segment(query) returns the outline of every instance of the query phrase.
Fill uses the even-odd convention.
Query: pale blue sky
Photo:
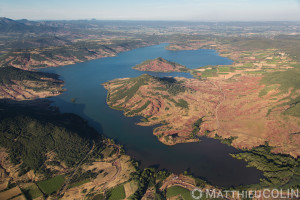
[[[291,21],[300,21],[300,0],[0,0],[0,16],[15,19],[20,19],[24,18],[33,20],[54,19],[89,19],[93,18],[107,20],[174,20],[197,21]]]

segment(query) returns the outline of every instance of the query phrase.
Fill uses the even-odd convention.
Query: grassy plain
[[[58,191],[61,188],[65,181],[65,176],[61,175],[57,176],[56,176],[50,179],[39,182],[37,184],[44,194],[49,195],[53,194],[53,193]]]

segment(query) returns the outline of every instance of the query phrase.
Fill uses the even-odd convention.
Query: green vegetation
[[[197,137],[197,133],[200,131],[200,127],[203,122],[203,118],[201,118],[197,120],[193,125],[193,130],[191,134],[191,138],[193,138],[193,139]]]
[[[49,78],[58,79],[58,76],[54,74],[45,73],[28,71],[12,67],[0,67],[0,84],[6,84],[8,85],[15,84],[11,81],[22,81],[26,80],[33,81],[43,81],[40,79],[45,78]],[[49,82],[45,80],[44,80],[43,82]]]
[[[155,184],[155,176],[156,170],[152,168],[147,168],[142,171],[137,171],[137,172],[132,174],[132,179],[138,182],[138,189],[131,197],[131,199],[138,199],[142,198],[148,187],[154,186]]]
[[[169,198],[174,197],[179,195],[185,200],[193,200],[192,196],[190,191],[182,187],[178,186],[173,186],[169,188],[168,187],[166,197]]]
[[[129,115],[133,115],[139,113],[145,109],[150,105],[151,101],[148,100],[144,105],[139,108],[135,110],[130,111],[127,113],[125,114]]]
[[[287,103],[290,105],[289,109],[285,110],[284,114],[289,115],[295,116],[296,117],[300,117],[300,96],[296,97],[295,99],[293,99],[289,102]]]
[[[295,91],[300,89],[300,81],[299,77],[300,73],[300,66],[295,66],[295,68],[293,69],[289,69],[285,71],[281,71],[273,72],[265,74],[261,81],[262,84],[269,85],[279,84],[279,87],[278,87],[282,92],[287,93],[289,89],[292,89],[292,91]]]
[[[262,74],[266,72],[263,70],[258,70],[256,71],[245,71],[246,74],[255,74],[253,75],[258,74]]]
[[[171,173],[167,171],[163,170],[156,172],[155,177],[156,175],[156,181],[162,181],[166,179],[166,178],[170,176]]]
[[[110,191],[108,192],[107,196],[108,198],[106,199],[111,200],[120,200],[125,198],[126,196],[123,184],[121,185],[120,185],[114,188]]]
[[[285,71],[283,71],[271,72],[264,75],[261,81],[261,84],[263,84],[267,86],[260,92],[260,96],[267,94],[267,92],[273,89],[277,88],[280,92],[276,95],[290,92],[291,90],[291,95],[286,99],[282,99],[285,100],[289,100],[289,101],[280,105],[281,106],[289,105],[289,108],[283,113],[286,114],[298,117],[300,117],[300,95],[297,94],[295,98],[296,91],[300,89],[300,66],[296,65],[294,69],[289,69]]]
[[[161,185],[162,181],[170,175],[170,173],[166,171],[156,171],[156,169],[152,168],[147,168],[142,171],[138,171],[132,174],[131,174],[133,181],[134,179],[137,183],[138,181],[138,189],[134,194],[130,196],[130,199],[134,200],[142,198],[146,191],[149,187],[153,187],[156,189],[156,193],[157,199],[165,199],[163,194],[161,193],[159,189]]]
[[[251,150],[236,154],[231,155],[238,159],[242,159],[248,162],[248,166],[257,168],[259,170],[263,171],[264,178],[261,181],[261,185],[267,187],[271,186],[272,187],[280,187],[287,188],[285,187],[295,188],[299,187],[300,171],[300,160],[295,159],[290,156],[271,153],[272,148],[268,146],[263,146],[257,147]]]
[[[88,128],[84,121],[72,115],[66,114],[51,113],[12,106],[8,109],[0,105],[0,146],[7,148],[11,160],[16,164],[23,163],[20,167],[20,176],[31,169],[50,177],[56,172],[50,172],[45,168],[46,153],[52,151],[60,162],[52,161],[46,163],[59,166],[62,161],[70,167],[75,166],[89,152],[94,140],[96,144],[95,152],[102,152],[104,157],[108,157],[115,153],[114,149],[106,148],[92,129]],[[61,61],[74,60],[83,61],[100,56],[111,56],[123,51],[148,44],[145,39],[123,39],[104,42],[87,41],[79,35],[89,36],[85,32],[93,28],[92,36],[101,35],[104,39],[107,35],[111,37],[119,36],[126,37],[125,31],[116,33],[110,30],[105,34],[105,25],[99,32],[95,31],[96,24],[87,24],[85,30],[75,28],[76,34],[63,36],[79,43],[56,38],[37,38],[41,41],[33,40],[24,43],[21,49],[16,50],[16,43],[9,53],[0,57],[2,62],[11,55],[13,64],[21,66],[30,60],[41,61]],[[270,147],[266,146],[243,152],[232,156],[248,161],[249,165],[264,171],[263,186],[270,186],[299,187],[300,177],[299,160],[283,155],[276,155],[272,153]],[[290,106],[285,112],[286,114],[300,117],[300,97],[294,94],[300,88],[299,80],[300,74],[298,68],[282,72],[265,73],[261,83],[267,85],[260,93],[261,98],[272,90],[278,88],[283,94],[291,90],[292,94],[286,99],[289,103],[282,103]],[[299,59],[300,45],[299,36],[278,36],[272,39],[252,37],[242,37],[226,38],[227,42],[243,50],[278,48]],[[13,84],[14,80],[21,81],[25,80],[38,81],[46,81],[41,78],[58,78],[57,76],[44,73],[26,71],[10,67],[2,67],[0,71],[0,84]],[[116,89],[107,97],[114,103],[121,99],[129,100],[137,93],[141,86],[151,84],[152,76],[145,75],[123,82],[127,84]],[[139,189],[132,197],[132,199],[140,199],[146,189],[153,186],[158,187],[161,181],[167,177],[168,173],[157,172],[153,169],[146,169],[135,174],[133,178],[139,182]],[[148,37],[151,43],[163,40],[175,41],[186,46],[189,39],[206,39],[224,41],[224,39],[217,36],[175,35],[168,34],[167,37],[159,36]],[[160,89],[174,96],[186,91],[184,85],[172,78],[157,78],[163,85]],[[64,181],[64,176],[56,176],[38,184],[46,195],[53,193],[60,189]],[[85,183],[95,176],[100,172],[88,171],[79,173],[72,178],[70,187],[75,187]],[[225,74],[235,69],[226,66],[208,68],[202,73],[202,77],[213,77],[219,74]],[[167,197],[180,195],[185,199],[191,199],[190,191],[181,187],[176,186],[168,189]],[[28,199],[43,196],[36,184],[26,189],[25,193]],[[123,184],[110,191],[110,199],[123,199],[125,195]],[[175,105],[188,110],[189,104],[183,99],[175,100],[168,97]],[[193,125],[192,138],[200,131],[202,118],[196,121]],[[129,112],[129,114],[139,113],[148,107],[151,102],[148,101],[138,109]],[[235,137],[224,139],[216,134],[216,138],[227,144],[231,144]],[[195,178],[197,187],[201,187],[206,183]],[[253,63],[245,63],[241,68],[253,68]],[[266,62],[273,64],[279,61],[278,56]],[[31,67],[47,67],[46,63],[28,66]],[[74,27],[71,23],[67,23],[65,32],[70,32],[69,26]],[[263,71],[245,72],[249,74],[261,74]],[[94,199],[105,199],[102,194],[94,197]],[[217,35],[228,34],[227,30],[223,33],[219,29]],[[243,30],[239,28],[238,35],[244,35]],[[48,28],[54,36],[55,28]],[[163,199],[161,195],[157,194],[157,199]],[[54,27],[60,22],[52,22]],[[39,49],[31,49],[33,44]],[[77,99],[73,98],[71,102],[75,103]],[[1,43],[1,48],[8,46]],[[255,56],[249,53],[244,56]],[[259,34],[263,33],[259,27]],[[25,33],[23,40],[27,40]],[[164,61],[161,57],[157,59]],[[160,28],[162,32],[166,30]],[[129,37],[134,37],[131,33]],[[83,189],[83,193],[88,192]],[[28,31],[29,27],[24,30]],[[175,63],[167,61],[171,64]]]
[[[232,70],[230,66],[219,66],[218,69],[219,72],[231,72]]]
[[[168,93],[172,95],[176,95],[180,93],[185,91],[186,89],[185,87],[181,85],[181,82],[178,82],[176,79],[167,77],[162,78],[154,77],[153,77],[149,75],[145,74],[135,78],[131,78],[127,80],[118,80],[117,82],[113,82],[117,84],[119,83],[122,85],[116,88],[115,88],[109,93],[107,98],[111,105],[112,105],[117,102],[117,101],[125,98],[125,102],[129,101],[138,91],[141,86],[151,84],[152,81],[158,81],[164,86],[160,87],[156,87],[153,89],[158,90],[167,91]],[[145,109],[150,105],[151,101],[147,101],[144,105],[135,110],[127,110],[125,109],[125,113],[128,115],[133,115],[139,113]],[[173,99],[169,98],[169,96],[164,97],[167,98],[175,104],[176,106],[181,107],[185,109],[188,109],[188,103],[183,99],[179,99],[178,102]],[[124,110],[121,106],[115,106],[112,108],[120,110]]]
[[[204,72],[203,71],[201,77],[205,78],[208,77],[217,77],[218,75],[218,68],[214,66],[207,66],[211,68],[212,69],[206,68]]]
[[[36,184],[34,184],[32,185],[24,190],[24,195],[25,195],[27,199],[34,199],[38,197],[43,196],[43,194],[39,189]]]
[[[228,138],[224,138],[220,136],[217,134],[215,134],[215,139],[217,139],[221,141],[221,143],[226,144],[230,146],[231,146],[231,145],[233,141],[234,140],[238,137],[234,137],[232,136]]]
[[[196,186],[200,188],[204,188],[207,184],[205,181],[199,178],[194,178],[195,180]]]
[[[189,106],[187,102],[183,99],[179,99],[177,103],[175,105],[179,107],[181,107],[185,109],[188,109]]]
[[[104,145],[102,144],[101,137],[93,128],[88,127],[87,123],[77,116],[70,114],[62,114],[44,111],[34,107],[11,106],[6,104],[0,104],[0,146],[5,147],[9,153],[11,161],[15,164],[21,163],[19,175],[21,175],[32,169],[33,170],[44,174],[50,178],[52,172],[45,168],[44,162],[47,160],[45,154],[51,151],[55,152],[58,160],[63,161],[67,166],[72,167],[84,157],[89,151],[92,145],[91,139],[95,140],[95,144],[100,152]]]
[[[50,179],[37,183],[39,187],[42,191],[44,194],[49,195],[53,193],[58,191],[63,185],[65,181],[65,176],[61,175],[54,177]]]
[[[270,85],[266,86],[260,91],[259,96],[262,97],[266,95],[271,91],[276,89],[279,87],[276,85]]]
[[[249,69],[253,68],[254,64],[253,66],[253,63],[246,63],[242,66],[238,66],[241,68],[251,68]]]
[[[157,80],[163,84],[163,87],[159,88],[154,88],[157,89],[161,90],[166,91],[164,90],[168,91],[168,93],[174,96],[178,94],[186,91],[186,89],[182,84],[181,86],[181,82],[179,82],[175,79],[172,77],[162,77],[164,78],[153,77]],[[164,87],[166,88],[163,88]]]
[[[73,185],[70,185],[74,187],[85,183],[89,181],[87,180],[93,179],[97,177],[98,173],[94,172],[90,171],[92,170],[85,171],[87,172],[82,172],[81,167],[75,175],[74,175],[70,181],[70,183]]]
[[[80,186],[86,183],[90,182],[90,179],[86,179],[72,184],[67,188],[72,188]]]
[[[105,148],[101,153],[103,156],[103,158],[107,158],[111,155],[114,150],[113,148],[109,147]]]
[[[223,43],[228,43],[241,50],[252,50],[259,49],[263,50],[272,49],[278,49],[286,53],[295,59],[300,60],[300,41],[299,36],[293,36],[279,35],[281,36],[277,36],[273,39],[270,39],[258,37],[244,38],[246,37],[232,37],[222,38],[219,40]]]
[[[138,77],[129,79],[129,81],[124,81],[125,85],[122,85],[121,88],[117,88],[111,92],[114,94],[112,94],[108,97],[111,103],[113,104],[119,100],[124,99],[124,97],[126,102],[134,96],[141,86],[146,85],[148,84],[152,77],[152,76],[145,74]],[[128,89],[125,89],[126,88]]]

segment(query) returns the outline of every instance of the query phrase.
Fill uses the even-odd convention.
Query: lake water
[[[63,67],[42,69],[42,71],[52,72],[60,75],[61,79],[65,81],[66,92],[59,96],[50,98],[54,101],[54,105],[58,106],[62,112],[68,112],[77,114],[88,120],[91,125],[108,137],[116,139],[119,143],[124,145],[128,154],[140,161],[142,167],[155,166],[178,173],[188,170],[196,176],[204,178],[210,183],[220,186],[236,186],[242,184],[247,184],[258,183],[262,173],[253,168],[247,168],[244,161],[234,159],[228,154],[240,152],[239,150],[220,143],[219,141],[207,138],[202,138],[201,142],[196,143],[180,144],[170,147],[160,143],[152,133],[153,127],[142,127],[134,124],[138,121],[137,117],[132,118],[124,117],[122,112],[111,109],[106,105],[106,97],[107,93],[101,84],[112,79],[128,77],[135,77],[145,73],[131,69],[145,60],[162,57],[168,60],[173,61],[191,68],[196,68],[207,65],[227,65],[233,63],[229,59],[219,56],[215,50],[169,51],[164,48],[166,44],[159,45],[136,49],[128,52],[124,52],[115,57],[105,58]],[[148,73],[148,74],[161,77],[166,76],[181,76],[191,78],[193,77],[187,73]],[[76,103],[71,103],[71,98],[76,98]]]

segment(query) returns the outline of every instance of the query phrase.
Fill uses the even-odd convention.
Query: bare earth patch
[[[285,108],[280,107],[282,100],[290,94],[279,94],[276,99],[271,95],[260,97],[259,94],[264,87],[260,82],[261,76],[245,75],[234,77],[229,79],[217,78],[204,80],[181,78],[175,78],[168,80],[163,80],[147,75],[143,75],[137,78],[125,79],[117,79],[104,84],[104,86],[108,91],[108,105],[113,108],[124,110],[125,116],[142,116],[146,119],[138,125],[149,126],[160,124],[153,132],[162,143],[169,145],[173,145],[177,143],[189,142],[193,142],[197,140],[196,136],[207,135],[214,138],[216,134],[224,138],[237,137],[232,144],[234,147],[243,148],[251,148],[269,142],[270,145],[276,147],[277,152],[290,154],[295,157],[300,155],[300,151],[297,146],[299,143],[299,134],[292,134],[300,131],[299,118],[281,114]],[[270,114],[268,111],[276,105],[280,106]],[[201,122],[197,128],[195,123],[201,118]]]
[[[17,196],[21,194],[22,194],[22,192],[18,186],[15,187],[6,191],[0,193],[0,199],[3,200],[7,200]]]
[[[129,180],[131,173],[135,171],[135,170],[130,161],[130,157],[125,155],[120,156],[122,157],[117,158],[113,158],[110,160],[104,161],[94,162],[90,165],[84,165],[83,168],[84,171],[91,170],[98,171],[102,171],[96,178],[82,185],[66,190],[62,199],[84,199],[85,196],[90,193],[93,194],[101,191],[105,191]],[[86,190],[86,193],[82,192]],[[131,191],[126,191],[129,192]]]
[[[53,83],[57,82],[57,80],[47,80],[47,82],[37,81],[29,81],[23,80],[25,81],[14,81],[14,84],[10,85],[5,85],[7,84],[0,85],[0,99],[4,99],[23,100],[27,100],[31,99],[44,98],[52,96],[56,96],[61,94],[63,90],[62,88],[62,81],[59,82],[61,85],[56,85],[50,86],[52,82]]]

